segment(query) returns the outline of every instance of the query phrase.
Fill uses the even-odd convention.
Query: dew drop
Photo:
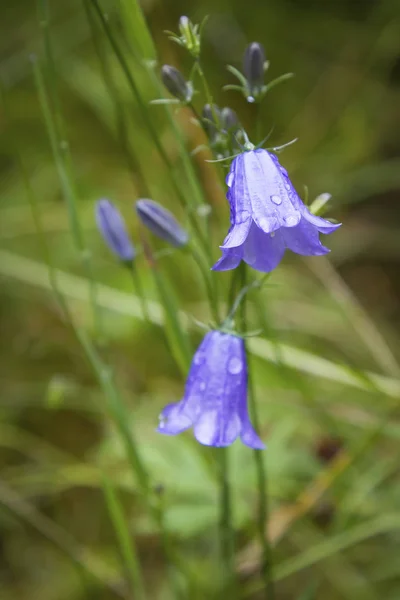
[[[287,178],[288,176],[288,172],[285,168],[281,166],[280,169],[281,167],[281,171]]]
[[[289,192],[291,189],[291,188],[290,184],[286,183],[285,186],[285,187]]]
[[[230,171],[227,176],[226,179],[226,183],[228,187],[231,187],[233,182],[234,176],[234,175],[233,171]]]
[[[271,201],[275,203],[273,204],[280,205],[282,202],[282,198],[280,196],[276,195],[272,195],[271,197]]]
[[[270,236],[271,238],[275,237],[275,232],[271,232]]]
[[[239,374],[242,370],[243,368],[243,364],[241,360],[237,357],[232,357],[234,358],[231,358],[228,364],[228,370],[230,374],[235,375]]]
[[[247,100],[249,103],[253,103],[255,102],[255,98],[253,96],[249,96],[248,95]]]
[[[194,364],[199,365],[203,362],[203,354],[199,353],[196,353],[193,360]]]
[[[293,213],[286,216],[285,217],[284,219],[287,227],[292,227],[296,226],[299,222],[301,217],[300,213],[297,211]]]
[[[202,391],[204,391],[206,389],[206,385],[204,381],[202,381],[199,386],[199,390]]]

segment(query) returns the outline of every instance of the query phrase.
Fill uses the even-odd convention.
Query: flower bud
[[[126,230],[125,223],[120,213],[113,203],[106,199],[100,199],[96,205],[96,222],[99,230],[104,240],[114,254],[118,256],[123,261],[132,261],[135,256],[135,251],[132,243]]]
[[[228,107],[224,107],[221,112],[221,117],[222,125],[225,130],[230,131],[239,128],[239,121],[236,113],[232,109]]]
[[[169,211],[156,202],[150,199],[139,199],[136,203],[136,211],[142,223],[154,234],[165,241],[176,247],[180,247],[186,245],[189,238],[188,234],[177,221],[170,211]]]
[[[215,138],[218,132],[218,126],[217,128],[216,117],[220,123],[221,121],[221,111],[219,107],[213,103],[212,107],[210,104],[206,104],[203,109],[202,113],[204,129],[211,140]]]
[[[200,51],[200,30],[199,25],[194,25],[187,16],[181,16],[179,22],[180,40],[180,44],[187,49],[194,58],[198,58]]]
[[[192,91],[191,84],[187,82],[179,71],[175,67],[168,65],[164,65],[161,70],[161,77],[164,84],[167,89],[174,97],[178,99],[182,102],[189,102],[192,97]]]
[[[264,79],[264,74],[265,52],[263,46],[257,42],[253,42],[247,46],[244,56],[244,74],[248,82],[251,93],[262,87]]]

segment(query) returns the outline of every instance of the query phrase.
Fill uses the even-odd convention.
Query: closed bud
[[[181,16],[179,20],[179,28],[182,33],[183,33],[188,29],[190,25],[190,21],[188,17],[186,16]]]
[[[239,121],[236,113],[232,109],[228,107],[224,107],[221,112],[221,117],[222,125],[225,130],[230,131],[239,128]]]
[[[218,124],[216,123],[216,119],[221,123],[221,111],[219,107],[213,103],[212,107],[210,104],[206,104],[203,109],[202,113],[204,128],[207,134],[212,141],[215,138],[218,132]]]
[[[188,234],[177,221],[170,211],[169,211],[156,202],[150,199],[141,199],[136,202],[136,211],[141,221],[153,234],[176,247],[180,247],[186,245],[189,238]]]
[[[113,203],[106,199],[100,199],[96,205],[96,222],[99,230],[104,240],[113,253],[123,261],[132,261],[135,256],[135,251],[126,229],[124,221],[120,213]]]
[[[244,74],[248,82],[251,93],[255,92],[262,87],[264,79],[264,74],[265,52],[263,46],[257,42],[253,42],[247,46],[244,56]]]
[[[192,95],[192,88],[191,84],[186,81],[181,73],[175,67],[168,65],[164,65],[161,70],[161,77],[164,84],[168,91],[176,98],[182,102],[190,102]]]

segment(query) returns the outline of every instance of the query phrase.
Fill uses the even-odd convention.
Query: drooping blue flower
[[[132,261],[135,256],[135,251],[126,229],[124,219],[118,210],[112,202],[106,199],[101,199],[96,204],[96,210],[95,208],[97,226],[105,241],[113,253],[117,255],[122,261]]]
[[[255,449],[263,449],[264,445],[251,425],[247,408],[247,364],[243,339],[235,335],[214,330],[207,333],[194,356],[187,380],[183,399],[179,402],[167,405],[161,413],[158,432],[170,435],[175,435],[193,426],[195,437],[201,444],[218,447],[231,445],[238,436],[243,443]]]
[[[280,164],[276,156],[264,149],[258,149],[241,153],[233,161],[226,181],[228,186],[227,198],[230,204],[231,226],[222,246],[222,256],[212,269],[222,271],[236,268],[242,260],[258,271],[270,272],[278,265],[282,258],[286,248],[302,255],[323,255],[330,251],[319,242],[319,233],[329,234],[340,226],[312,214],[303,203],[293,186],[286,170]]]
[[[150,199],[141,199],[136,202],[136,211],[142,223],[153,233],[158,237],[176,247],[181,247],[187,244],[189,239],[187,231],[180,225],[171,212],[156,202]]]

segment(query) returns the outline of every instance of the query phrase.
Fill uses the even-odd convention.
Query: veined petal
[[[253,222],[250,231],[246,241],[243,247],[243,260],[253,268],[262,272],[270,272],[278,265],[282,258],[285,250],[285,245],[281,228],[277,231],[267,234],[263,231]]]
[[[231,167],[231,184],[227,194],[227,198],[230,204],[231,212],[231,221],[232,225],[240,224],[246,221],[251,217],[252,209],[246,185],[243,163],[244,154],[239,154],[233,161]]]
[[[268,211],[272,210],[280,227],[294,227],[299,223],[301,216],[297,203],[293,196],[297,195],[289,179],[288,179],[286,170],[280,165],[276,157],[265,150],[260,149],[254,152],[255,158],[259,163],[262,174],[265,189],[264,193],[265,203],[268,204]],[[261,229],[266,230],[262,225]]]
[[[281,232],[286,246],[289,249],[294,252],[301,255],[320,255],[327,254],[330,250],[322,245],[319,239],[319,234],[317,229],[310,223],[303,218],[302,218],[297,226],[290,228],[282,228]]]
[[[274,231],[280,227],[280,223],[275,206],[268,197],[280,192],[279,188],[276,183],[272,170],[268,173],[265,173],[258,158],[259,151],[248,151],[236,158],[237,162],[241,157],[240,166],[246,194],[250,200],[252,217],[258,227],[267,233]],[[273,171],[277,172],[276,166],[271,162],[273,166]],[[266,153],[268,155],[267,151],[261,151]]]

